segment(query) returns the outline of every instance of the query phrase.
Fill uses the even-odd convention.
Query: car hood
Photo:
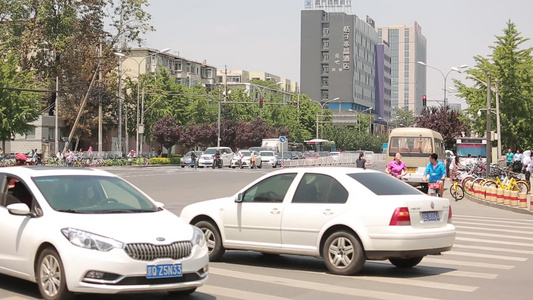
[[[193,233],[192,226],[187,224],[177,216],[166,210],[150,213],[102,214],[80,214],[62,213],[61,219],[63,220],[61,228],[71,227],[118,240],[125,243],[142,243],[165,244],[176,241],[180,241],[191,240]],[[164,241],[158,241],[163,237]]]
[[[203,154],[199,157],[201,158],[208,159],[210,159],[214,157],[214,154]]]

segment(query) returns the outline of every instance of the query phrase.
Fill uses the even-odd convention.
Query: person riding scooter
[[[222,162],[220,154],[221,153],[217,150],[215,154],[214,155],[213,166],[212,164],[213,169],[217,167],[220,168],[222,168]]]

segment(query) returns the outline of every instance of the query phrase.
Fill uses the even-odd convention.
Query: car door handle
[[[327,209],[323,211],[323,214],[327,215],[331,215],[335,213],[329,209]]]
[[[280,210],[276,208],[275,208],[271,210],[271,214],[279,214],[280,212]]]

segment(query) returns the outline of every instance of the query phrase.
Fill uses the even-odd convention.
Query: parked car
[[[191,224],[199,227],[205,234],[209,250],[210,261],[220,260],[226,249],[256,251],[264,253],[305,255],[323,258],[330,273],[346,275],[354,274],[361,270],[366,260],[388,260],[397,267],[408,268],[415,266],[427,255],[437,255],[451,249],[457,232],[452,224],[452,211],[449,199],[429,196],[420,192],[415,188],[382,172],[344,167],[315,167],[305,168],[285,169],[269,173],[252,182],[232,196],[188,205],[181,211],[181,217]]]
[[[255,159],[256,165],[257,168],[261,168],[261,157],[258,152],[251,150],[240,150],[243,156],[241,160],[241,164],[239,166],[239,157],[238,159],[237,154],[236,152],[233,158],[232,157],[231,166],[232,168],[239,167],[251,167],[251,159],[252,155]]]
[[[193,151],[188,151],[180,160],[180,164],[183,169],[185,166],[189,166],[191,164],[192,156]],[[193,152],[197,155],[196,156],[197,161],[203,153],[202,151],[195,151]],[[199,161],[195,162],[198,163],[198,162]]]
[[[316,159],[320,158],[320,155],[316,152],[305,152],[303,153],[304,159]]]
[[[8,167],[0,170],[0,186],[2,193],[0,200],[0,224],[2,240],[0,244],[0,273],[36,283],[44,300],[67,299],[77,293],[109,294],[164,291],[186,294],[193,292],[206,281],[208,273],[208,250],[202,231],[163,208],[163,204],[155,202],[140,190],[113,174],[95,169]]]
[[[266,165],[276,168],[277,165],[278,167],[278,159],[274,151],[270,151],[266,150],[264,151],[260,151],[259,153],[261,157],[262,163],[262,165]]]
[[[215,153],[219,151],[221,159],[222,159],[222,165],[225,166],[230,167],[231,165],[231,160],[233,157],[233,151],[228,147],[208,147],[204,152],[199,158],[198,165],[200,167],[207,167],[212,166]]]

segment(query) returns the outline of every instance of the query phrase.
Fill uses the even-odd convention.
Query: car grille
[[[191,242],[187,241],[180,242],[176,242],[169,245],[156,245],[145,243],[127,244],[125,248],[126,253],[132,258],[137,260],[150,261],[161,258],[181,259],[190,255],[191,254],[192,246]]]

